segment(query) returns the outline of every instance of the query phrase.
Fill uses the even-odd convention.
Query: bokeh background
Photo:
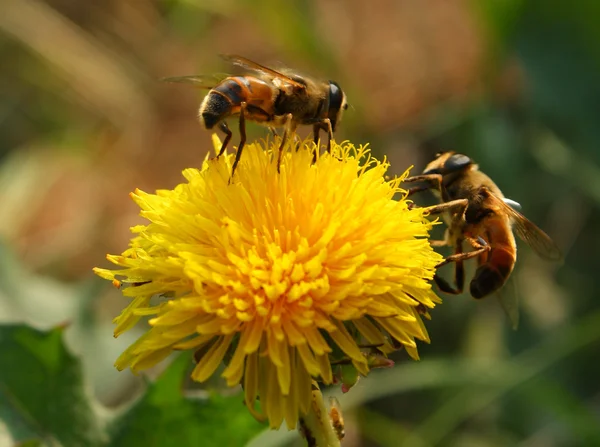
[[[514,279],[505,292],[521,299],[520,329],[512,331],[499,303],[492,298],[478,302],[467,296],[447,296],[427,324],[433,343],[420,347],[422,362],[412,363],[403,352],[395,356],[397,368],[376,372],[341,399],[348,433],[344,446],[600,446],[600,316],[598,275],[600,238],[600,2],[547,0],[383,0],[375,3],[358,0],[205,0],[107,0],[99,2],[68,0],[2,0],[0,16],[0,322],[25,322],[42,329],[69,323],[65,336],[72,350],[81,355],[92,392],[102,404],[114,408],[141,392],[142,379],[112,369],[114,359],[136,334],[113,339],[110,321],[126,303],[119,292],[92,275],[92,266],[106,266],[105,253],[121,253],[129,240],[129,227],[141,221],[128,193],[137,187],[149,191],[172,187],[182,181],[181,170],[202,163],[211,139],[194,118],[203,92],[186,86],[158,82],[161,77],[226,71],[218,53],[237,53],[266,64],[283,64],[342,84],[351,104],[336,138],[369,143],[378,156],[387,155],[396,175],[412,164],[418,172],[436,151],[454,149],[472,156],[508,196],[521,203],[525,214],[551,235],[566,255],[564,265],[545,263],[522,243]],[[303,445],[296,434],[281,432],[260,437],[252,446]],[[251,125],[250,137],[266,136],[265,129]],[[426,193],[419,203],[432,203]]]

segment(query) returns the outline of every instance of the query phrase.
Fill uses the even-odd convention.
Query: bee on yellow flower
[[[109,255],[107,259],[121,268],[116,270],[94,269],[99,276],[119,283],[130,303],[116,319],[115,337],[134,326],[144,316],[150,316],[148,330],[116,360],[116,368],[138,371],[154,365],[176,350],[194,350],[202,353],[192,373],[193,380],[205,382],[223,362],[227,365],[222,374],[229,386],[243,385],[246,406],[258,417],[266,417],[272,429],[279,427],[284,420],[290,429],[295,427],[300,416],[310,409],[312,379],[325,384],[334,383],[336,362],[343,358],[361,375],[367,375],[373,363],[360,347],[367,344],[383,355],[403,347],[413,359],[418,357],[416,340],[430,341],[420,315],[440,301],[429,284],[442,257],[433,251],[428,240],[431,225],[422,208],[409,208],[399,184],[401,179],[385,180],[388,163],[375,160],[366,147],[333,143],[331,151],[312,162],[313,143],[303,143],[298,151],[285,153],[277,173],[277,143],[249,143],[230,185],[232,154],[205,161],[201,169],[186,169],[183,174],[187,182],[152,195],[138,190],[131,194],[149,224],[136,226],[129,248],[120,256]],[[220,142],[214,137],[215,148],[220,148]]]

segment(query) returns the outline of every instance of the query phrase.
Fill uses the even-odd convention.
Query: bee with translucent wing
[[[497,291],[504,286],[513,271],[516,261],[517,250],[514,232],[542,257],[556,262],[561,259],[560,251],[548,235],[514,208],[521,208],[518,203],[504,197],[497,185],[466,155],[450,152],[436,154],[436,158],[429,163],[421,175],[408,178],[404,182],[424,182],[425,186],[418,186],[410,189],[409,194],[429,189],[437,196],[441,203],[428,208],[430,214],[442,214],[447,225],[444,241],[432,241],[432,245],[453,247],[454,253],[446,258],[437,268],[450,263],[455,264],[454,287],[436,273],[434,280],[441,291],[452,294],[462,294],[465,279],[463,261],[472,258],[478,258],[478,267],[470,284],[470,294],[478,300]],[[507,313],[515,326],[518,318],[517,300],[502,302]],[[463,246],[466,241],[472,250],[464,253]]]
[[[202,75],[165,78],[165,81],[191,83],[210,90],[200,105],[198,116],[201,125],[209,130],[216,126],[226,135],[218,156],[223,154],[231,139],[232,133],[225,120],[230,117],[239,116],[240,141],[232,169],[232,177],[239,162],[246,139],[245,121],[250,120],[272,128],[284,128],[277,164],[279,170],[282,150],[288,139],[299,125],[312,125],[315,144],[318,143],[320,130],[326,130],[329,138],[327,148],[329,152],[333,133],[341,120],[343,112],[348,107],[345,94],[335,81],[319,81],[306,76],[302,76],[290,70],[276,71],[238,55],[221,55],[223,59],[246,70],[247,74],[236,76],[227,76],[223,79]]]

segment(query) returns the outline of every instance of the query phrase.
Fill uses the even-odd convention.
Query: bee
[[[463,261],[472,258],[478,258],[478,266],[469,287],[471,296],[479,300],[497,291],[506,283],[514,268],[517,257],[517,248],[513,232],[529,245],[537,254],[546,259],[557,261],[561,259],[561,252],[549,236],[519,212],[520,205],[504,196],[498,187],[468,156],[453,152],[437,153],[435,159],[428,164],[421,175],[407,178],[406,182],[426,182],[425,186],[419,186],[409,189],[408,194],[430,189],[442,203],[428,208],[430,214],[442,213],[447,226],[444,241],[432,241],[432,246],[451,246],[455,252],[435,267],[438,268],[450,263],[455,263],[454,286],[436,274],[434,280],[441,291],[451,294],[461,294],[464,286],[464,272]],[[516,326],[515,309],[505,309]],[[471,251],[463,252],[463,246],[465,242],[470,245]]]
[[[199,107],[198,118],[201,125],[208,131],[216,126],[225,134],[225,139],[219,152],[217,158],[223,154],[233,135],[225,120],[230,117],[239,116],[240,141],[232,169],[233,176],[246,141],[245,121],[250,120],[274,129],[283,127],[284,131],[280,145],[277,164],[278,170],[284,145],[289,137],[299,125],[313,125],[314,143],[318,144],[320,130],[326,130],[329,138],[326,150],[330,151],[331,140],[344,111],[348,106],[345,93],[335,81],[321,81],[300,75],[290,70],[277,71],[238,55],[220,55],[224,60],[234,65],[241,67],[249,73],[237,76],[228,76],[221,80],[213,76],[187,76],[163,79],[169,82],[187,82],[210,90]]]

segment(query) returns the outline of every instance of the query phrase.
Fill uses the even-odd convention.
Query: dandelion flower
[[[388,163],[375,160],[364,146],[356,148],[348,143],[332,144],[332,151],[312,163],[312,143],[303,143],[298,150],[284,153],[279,173],[276,166],[277,146],[274,142],[247,144],[233,180],[229,183],[233,154],[206,160],[201,169],[186,169],[183,174],[187,182],[152,195],[138,190],[130,195],[150,224],[135,226],[129,248],[121,256],[109,255],[107,259],[121,268],[117,270],[95,269],[96,274],[122,286],[123,294],[132,301],[115,320],[115,337],[134,326],[144,316],[150,329],[117,359],[116,368],[137,371],[153,366],[175,350],[193,350],[199,353],[191,378],[203,383],[224,363],[223,375],[229,386],[242,385],[246,404],[253,414],[266,417],[274,429],[284,421],[290,429],[295,427],[300,415],[306,413],[310,405],[312,379],[330,385],[335,379],[334,370],[341,357],[361,375],[367,375],[372,364],[361,348],[363,344],[386,354],[402,346],[413,358],[417,358],[416,340],[430,341],[420,316],[439,301],[429,284],[441,256],[433,251],[427,238],[432,225],[421,208],[410,208],[399,186],[401,179],[385,180]],[[221,146],[215,135],[215,148]]]

